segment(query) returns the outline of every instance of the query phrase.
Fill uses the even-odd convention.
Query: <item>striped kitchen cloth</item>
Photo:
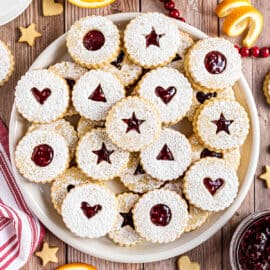
[[[13,176],[9,159],[8,140],[8,131],[0,119],[0,270],[16,270],[21,268],[27,261],[30,255],[34,252],[44,235],[44,229],[38,220],[27,206]]]

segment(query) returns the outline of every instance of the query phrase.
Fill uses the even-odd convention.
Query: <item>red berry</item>
[[[260,49],[258,47],[254,47],[250,49],[250,51],[251,55],[255,57],[259,57],[260,53]]]
[[[250,54],[250,52],[248,48],[247,47],[243,47],[239,49],[241,50],[239,51],[241,56],[244,57],[248,57]]]
[[[173,1],[169,1],[164,3],[164,7],[168,10],[173,10],[175,7],[175,3]]]
[[[174,9],[170,11],[169,14],[170,17],[177,18],[180,16],[180,12],[176,9]]]
[[[268,57],[270,55],[270,51],[269,48],[265,47],[261,48],[260,52],[260,56],[264,58]]]

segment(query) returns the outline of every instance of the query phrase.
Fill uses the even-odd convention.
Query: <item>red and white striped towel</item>
[[[44,236],[44,229],[37,219],[29,209],[26,204],[19,189],[18,188],[12,173],[9,159],[8,142],[8,131],[0,119],[0,270],[16,270],[23,266],[27,261],[29,257],[33,252]]]

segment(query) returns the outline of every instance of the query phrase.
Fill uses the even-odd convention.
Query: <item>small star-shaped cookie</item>
[[[44,242],[43,245],[42,250],[38,252],[35,253],[35,255],[39,257],[42,261],[42,265],[44,266],[49,262],[53,262],[57,263],[58,262],[58,258],[57,258],[56,254],[59,248],[57,247],[49,247],[48,243],[46,242]]]
[[[262,174],[258,177],[262,180],[265,180],[267,188],[270,188],[270,166],[267,166],[266,164],[265,169],[265,173]]]
[[[200,270],[200,265],[196,262],[192,262],[188,256],[183,256],[179,258],[177,262],[178,264],[178,270]]]
[[[21,27],[19,28],[21,32],[21,36],[18,41],[21,42],[26,42],[30,45],[28,46],[33,46],[35,43],[35,39],[42,36],[41,35],[39,32],[37,32],[35,28],[36,26],[33,22],[32,24],[27,27],[28,28]]]

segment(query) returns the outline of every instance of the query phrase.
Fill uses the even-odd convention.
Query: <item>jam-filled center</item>
[[[177,89],[173,86],[171,86],[166,89],[162,88],[164,87],[159,86],[157,88],[156,86],[155,92],[156,96],[160,98],[163,102],[163,103],[167,104],[172,100],[175,95],[177,91]]]
[[[159,226],[166,226],[170,223],[172,215],[170,208],[167,205],[163,204],[157,204],[152,207],[150,211],[150,215],[151,221],[154,225]]]
[[[104,142],[103,141],[101,149],[92,151],[96,156],[97,154],[97,164],[102,163],[100,162],[104,161],[108,163],[111,164],[110,156],[116,151],[112,150],[108,150]]]
[[[33,150],[31,158],[34,163],[38,166],[41,167],[45,167],[49,165],[52,161],[54,156],[54,152],[52,147],[46,144],[42,144],[37,146]]]
[[[141,124],[142,124],[146,121],[144,120],[138,119],[136,116],[135,112],[133,112],[131,118],[123,119],[122,120],[126,125],[127,123],[127,127],[126,132],[127,134],[128,132],[133,130],[140,134],[141,132],[140,133],[140,128]]]
[[[42,106],[51,94],[51,90],[48,88],[46,88],[40,91],[40,90],[35,87],[34,86],[31,90],[31,91],[33,95],[37,101],[38,102],[39,102]]]
[[[106,103],[107,101],[103,90],[101,84],[99,84],[93,91],[89,97],[87,98],[89,99],[96,102],[102,102]]]
[[[224,182],[224,180],[220,178],[218,178],[214,180],[212,180],[212,179],[208,177],[203,180],[204,185],[213,197],[217,191],[223,186]]]
[[[129,212],[126,213],[120,212],[120,214],[122,217],[123,219],[123,223],[122,221],[121,227],[129,226],[134,229],[135,229],[133,218],[132,211],[132,209],[130,209]]]
[[[172,161],[174,160],[174,157],[170,149],[166,143],[162,148],[157,157],[156,158],[157,160]]]
[[[84,36],[83,40],[83,44],[86,49],[91,51],[95,51],[100,49],[104,44],[105,42],[105,38],[102,32],[101,32],[97,30],[91,30]]]
[[[157,34],[155,29],[153,26],[152,29],[150,33],[149,34],[145,36],[146,42],[146,47],[149,47],[151,45],[155,46],[160,47],[160,41],[161,37],[162,37],[166,34]]]
[[[102,210],[102,206],[98,204],[93,206],[92,207],[89,203],[85,202],[82,202],[81,205],[81,209],[86,217],[89,219],[96,215],[98,212]]]
[[[214,98],[217,97],[217,93],[216,92],[212,93],[209,93],[197,92],[196,96],[196,100],[197,99],[199,103],[203,104],[205,101],[210,99],[214,97]]]
[[[205,67],[209,73],[214,74],[221,74],[226,68],[227,64],[227,60],[226,58],[221,52],[217,51],[212,51],[205,55],[204,62]]]
[[[233,120],[227,120],[222,112],[220,115],[220,118],[218,120],[210,121],[217,126],[216,133],[217,134],[222,131],[223,131],[230,135],[230,128],[229,130],[230,125],[235,121]]]

